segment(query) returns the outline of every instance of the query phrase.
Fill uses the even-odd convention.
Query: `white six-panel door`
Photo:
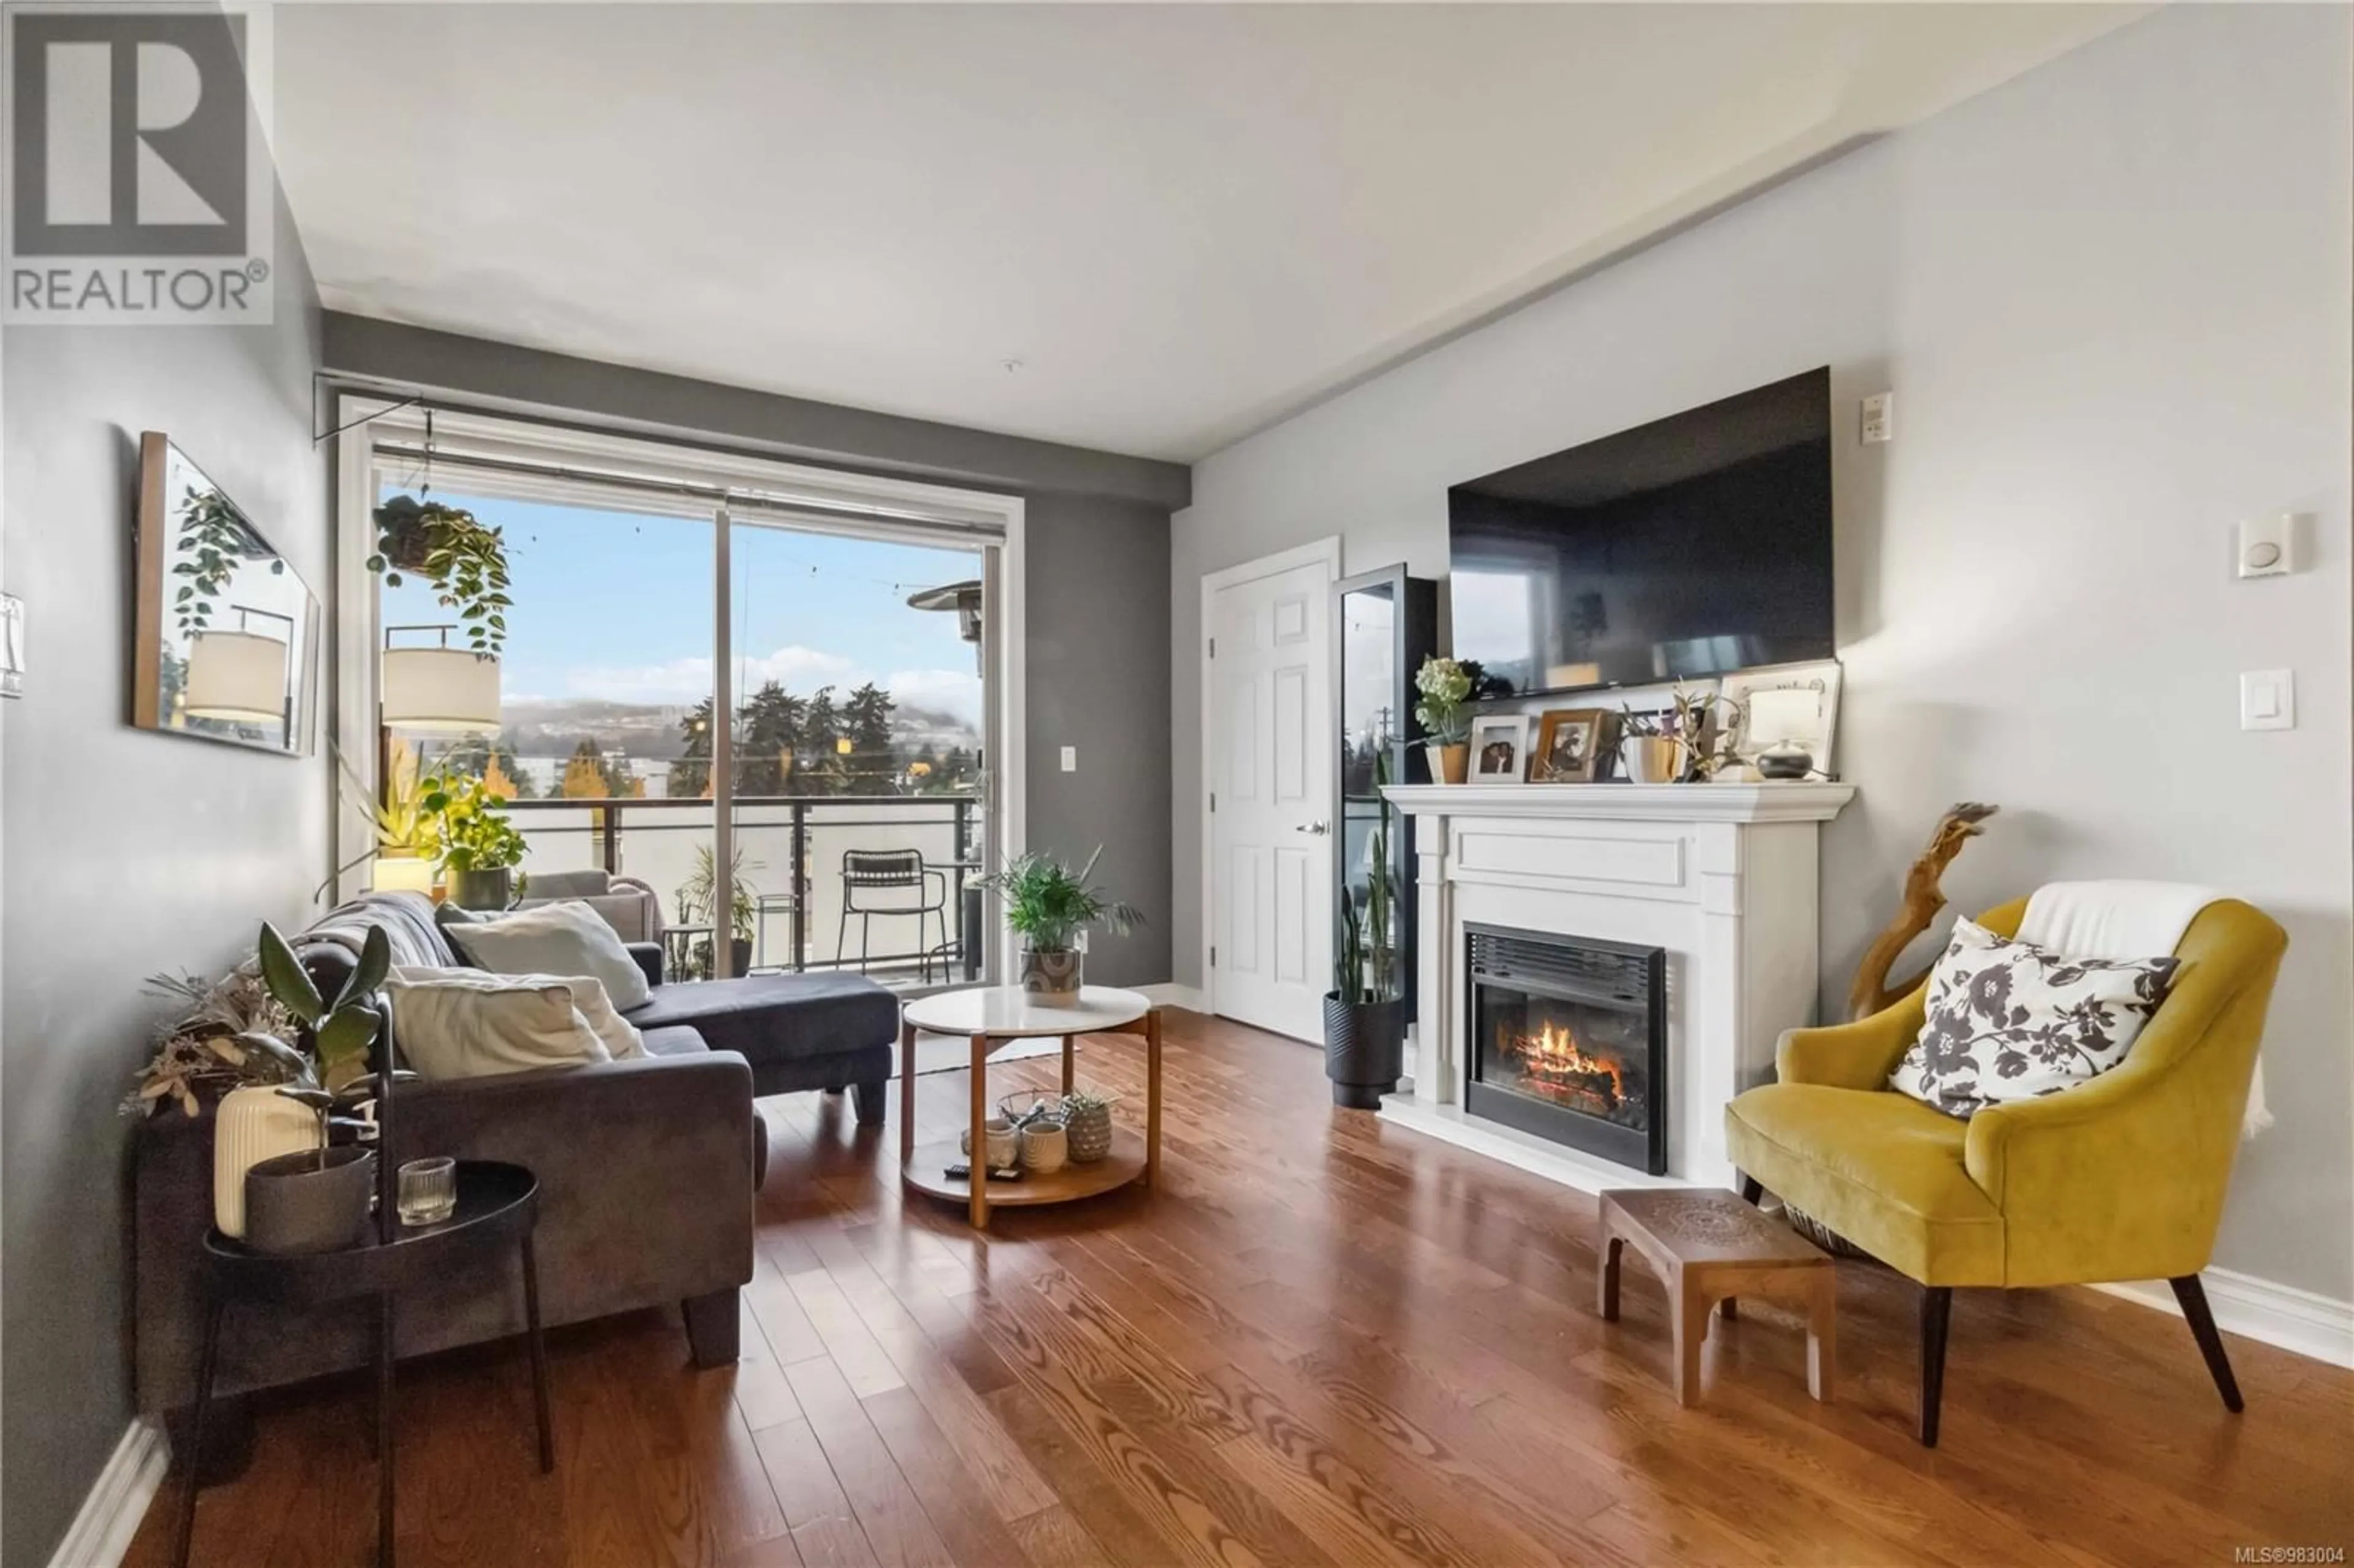
[[[1331,985],[1332,736],[1330,608],[1331,562],[1322,559],[1214,587],[1209,598],[1206,707],[1212,800],[1208,838],[1212,1005],[1222,1015],[1305,1040],[1321,1039],[1321,997]]]

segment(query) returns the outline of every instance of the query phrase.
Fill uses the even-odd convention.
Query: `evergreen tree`
[[[479,779],[488,778],[494,763],[497,770],[514,789],[508,799],[532,799],[536,794],[530,779],[521,766],[512,743],[504,735],[494,740],[478,732],[471,732],[450,746],[440,756],[438,770]]]
[[[802,761],[795,775],[801,794],[843,794],[847,779],[847,770],[838,747],[844,736],[842,713],[835,703],[832,685],[826,685],[809,699],[803,711],[799,750]]]
[[[847,761],[854,791],[867,793],[892,793],[897,772],[889,719],[896,703],[890,694],[870,682],[858,687],[843,706],[843,731],[853,745]]]
[[[681,756],[672,763],[665,793],[673,797],[689,798],[711,794],[712,719],[713,703],[705,696],[679,721],[684,746]]]
[[[807,704],[772,681],[766,683],[738,708],[738,740],[734,764],[739,796],[780,795],[790,792],[796,749],[801,742]]]

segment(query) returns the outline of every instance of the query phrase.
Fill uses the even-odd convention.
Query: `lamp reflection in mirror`
[[[387,627],[387,644],[381,660],[380,720],[385,726],[428,729],[494,729],[501,722],[499,659],[445,645],[450,627]],[[388,644],[395,632],[435,630],[445,640],[442,646],[394,648]]]
[[[256,724],[281,724],[287,716],[290,689],[289,655],[292,618],[245,606],[231,607],[241,621],[238,630],[205,630],[191,634],[182,705],[189,716]],[[282,636],[270,636],[249,628],[256,620],[280,623],[286,629]]]

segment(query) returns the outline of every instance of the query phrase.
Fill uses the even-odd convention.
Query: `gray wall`
[[[436,390],[465,402],[695,441],[713,441],[871,472],[889,472],[1019,494],[1025,500],[1027,826],[1031,846],[1081,857],[1102,844],[1101,880],[1146,913],[1147,926],[1127,939],[1099,936],[1092,941],[1090,974],[1107,983],[1149,984],[1170,979],[1172,906],[1166,828],[1172,803],[1164,739],[1170,728],[1169,513],[1190,496],[1190,473],[1182,466],[821,404],[333,313],[325,317],[325,356],[330,370],[405,387]],[[1060,772],[1061,747],[1077,748],[1077,772]]]
[[[2342,1300],[2354,1297],[2354,1162],[2349,715],[2349,14],[2341,7],[2171,8],[1753,200],[1196,465],[1194,505],[1177,518],[1172,552],[1172,749],[1181,779],[1199,778],[1198,583],[1203,573],[1336,533],[1352,573],[1396,560],[1445,575],[1447,485],[1827,362],[1834,382],[1840,643],[1847,679],[1839,760],[1861,793],[1824,838],[1821,992],[1835,1006],[1938,812],[1962,798],[2001,802],[2005,811],[1946,878],[1956,906],[1978,908],[2056,878],[2119,875],[2207,882],[2247,896],[2284,922],[2293,938],[2264,1053],[2278,1127],[2243,1150],[2217,1263]],[[2235,519],[2285,511],[2307,514],[2312,558],[2301,576],[2241,583],[2229,573]],[[1197,980],[1199,828],[1190,787],[1173,814],[1178,980]],[[2249,735],[2236,726],[2238,671],[2294,667],[2300,728]],[[1894,443],[1856,444],[1857,398],[1895,388]]]
[[[0,1107],[5,1278],[0,1278],[0,1436],[8,1458],[0,1511],[0,1563],[34,1568],[46,1563],[131,1418],[125,1228],[129,1127],[114,1110],[146,1053],[162,1005],[140,992],[140,978],[163,969],[218,973],[249,949],[256,921],[302,922],[326,864],[330,772],[324,751],[299,760],[135,729],[127,724],[132,523],[139,431],[168,432],[248,511],[324,602],[330,553],[326,468],[310,443],[310,397],[321,323],[300,243],[281,210],[272,327],[9,327],[5,333],[5,441],[6,586],[27,601],[29,673],[25,698],[9,706],[1,793],[7,983],[0,1020]]]

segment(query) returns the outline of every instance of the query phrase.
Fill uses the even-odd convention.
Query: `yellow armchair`
[[[1850,1024],[1788,1032],[1776,1049],[1777,1082],[1744,1092],[1726,1107],[1727,1141],[1751,1199],[1768,1190],[1923,1285],[1921,1441],[1935,1446],[1950,1290],[1958,1287],[2031,1287],[2168,1277],[2229,1409],[2242,1404],[2200,1282],[2221,1214],[2267,1004],[2287,938],[2276,923],[2247,904],[2223,899],[2200,912],[2175,949],[2181,963],[2168,994],[2119,1066],[2087,1084],[2047,1097],[1988,1107],[1964,1122],[1886,1088],[1887,1078],[1923,1026],[1926,984],[1881,1012]],[[1978,916],[1978,923],[2004,937],[2016,934],[2027,903],[2022,898]]]

